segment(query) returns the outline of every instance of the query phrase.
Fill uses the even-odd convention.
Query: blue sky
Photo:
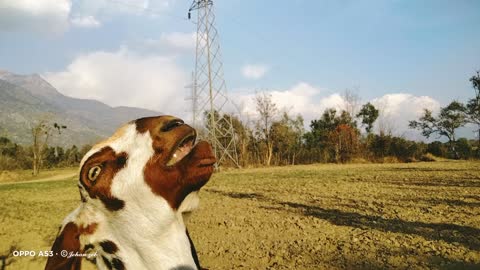
[[[216,24],[220,34],[226,81],[231,94],[237,100],[243,100],[243,112],[255,114],[251,99],[256,90],[270,91],[280,107],[285,106],[292,112],[304,114],[307,121],[317,117],[326,106],[339,106],[341,92],[348,88],[355,90],[364,102],[388,100],[385,111],[390,114],[384,121],[392,121],[407,114],[410,118],[419,115],[418,107],[424,106],[435,110],[454,99],[464,101],[474,95],[468,80],[480,66],[480,1],[401,1],[397,0],[373,1],[278,1],[216,0]],[[40,73],[63,93],[77,97],[100,99],[110,105],[130,105],[183,114],[185,89],[194,63],[194,23],[185,19],[191,1],[145,0],[7,0],[0,4],[0,68],[19,73]],[[115,75],[123,72],[131,74],[126,81],[114,83]],[[145,93],[136,88],[137,95],[129,97],[127,87],[146,88]],[[393,128],[398,133],[403,134],[407,120],[403,118],[403,124]],[[181,101],[175,102],[173,107],[169,99],[177,97]],[[118,87],[122,97],[124,101],[116,95]],[[157,88],[162,95],[153,94]],[[159,102],[148,103],[157,97]]]

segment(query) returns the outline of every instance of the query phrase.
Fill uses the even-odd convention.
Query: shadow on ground
[[[325,220],[335,225],[342,226],[348,226],[365,230],[371,229],[386,232],[400,233],[404,234],[417,235],[430,240],[439,240],[456,245],[462,245],[471,250],[480,250],[480,229],[468,226],[444,223],[431,223],[416,221],[407,221],[400,219],[387,219],[379,216],[375,216],[343,211],[336,209],[328,209],[317,206],[294,202],[282,201],[257,193],[228,192],[219,190],[207,189],[208,193],[209,192],[236,199],[252,199],[275,204],[280,207],[265,206],[264,209],[272,209],[288,211]],[[442,261],[447,262],[441,269],[480,269],[480,265],[463,261],[452,261],[450,258],[440,257]],[[459,205],[479,206],[477,203],[470,203],[457,200],[444,200],[440,203]],[[436,255],[431,257],[426,260],[435,260]],[[441,201],[432,201],[432,203],[438,203]],[[366,269],[373,266],[369,265]]]

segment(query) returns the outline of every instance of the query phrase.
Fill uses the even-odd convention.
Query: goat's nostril
[[[175,128],[184,124],[184,121],[179,119],[175,119],[168,122],[162,126],[161,131],[166,132],[171,130]]]

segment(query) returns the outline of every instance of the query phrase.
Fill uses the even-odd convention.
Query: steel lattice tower
[[[222,117],[221,113],[228,101],[226,85],[223,74],[223,64],[221,59],[220,44],[217,30],[214,25],[215,19],[212,0],[194,0],[189,10],[188,17],[191,18],[191,12],[195,10],[197,14],[196,56],[195,69],[192,88],[193,116],[193,124],[199,127],[206,127],[203,136],[200,132],[200,136],[207,140],[211,143],[217,159],[217,165],[229,161],[235,166],[239,167],[235,134],[231,117]]]

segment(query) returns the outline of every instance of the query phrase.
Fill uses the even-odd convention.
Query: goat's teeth
[[[175,158],[177,158],[177,154],[176,153],[172,156]]]

